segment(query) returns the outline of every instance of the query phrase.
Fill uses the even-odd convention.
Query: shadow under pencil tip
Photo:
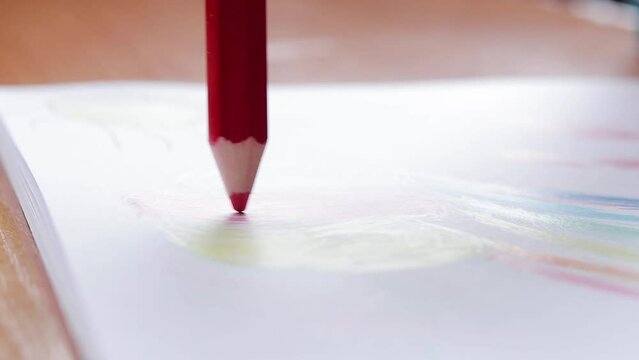
[[[248,221],[248,217],[242,212],[236,212],[238,213],[233,213],[228,216],[225,221],[228,224],[232,224],[247,223]]]

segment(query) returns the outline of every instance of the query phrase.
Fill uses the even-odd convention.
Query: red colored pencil
[[[221,175],[232,204],[236,211],[243,212],[248,200],[267,139],[267,109],[266,0],[206,0],[207,46],[208,91],[209,109],[209,141]]]

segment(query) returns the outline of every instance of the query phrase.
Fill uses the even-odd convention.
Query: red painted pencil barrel
[[[206,0],[207,48],[207,63],[209,94],[209,138],[212,145],[221,137],[235,143],[240,142],[252,136],[260,143],[265,143],[267,138],[267,67],[266,0]]]

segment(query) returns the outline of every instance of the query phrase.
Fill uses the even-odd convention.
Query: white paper
[[[204,85],[165,83],[102,83],[33,87],[7,87],[0,89],[0,113],[7,129],[0,131],[0,155],[13,182],[74,335],[87,358],[106,359],[577,359],[637,359],[639,350],[634,341],[639,331],[639,138],[639,82],[571,80],[558,82],[515,79],[402,84],[298,86],[272,87],[269,94],[269,141],[246,216],[233,216],[206,140],[206,98]],[[10,139],[25,159],[21,162]]]

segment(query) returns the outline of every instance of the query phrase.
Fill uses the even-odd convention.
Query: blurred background
[[[609,0],[269,0],[270,80],[276,83],[297,83],[351,81],[391,81],[457,77],[591,75],[638,76],[639,70],[636,30],[636,9],[631,0],[617,2]],[[137,79],[205,81],[204,0],[0,0],[0,83],[5,84],[78,81],[104,79]]]

